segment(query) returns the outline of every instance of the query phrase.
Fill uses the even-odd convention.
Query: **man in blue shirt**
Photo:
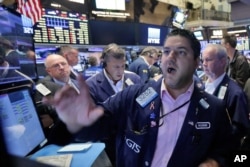
[[[83,75],[85,79],[87,79],[95,75],[96,74],[97,74],[102,71],[102,69],[99,65],[98,67],[98,61],[96,57],[95,56],[91,56],[88,58],[88,62],[89,66],[88,68],[84,70]]]

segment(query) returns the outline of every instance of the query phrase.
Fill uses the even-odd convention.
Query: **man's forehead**
[[[191,47],[189,40],[187,38],[179,36],[174,36],[172,37],[168,37],[164,44],[164,47],[169,47],[173,46],[178,47]]]

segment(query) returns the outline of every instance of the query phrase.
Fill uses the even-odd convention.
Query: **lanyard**
[[[174,112],[178,110],[183,107],[191,101],[189,100],[185,102],[181,105],[177,107],[169,112],[165,114],[164,114],[158,118],[154,120],[157,121],[163,118],[169,114]],[[159,125],[159,126],[163,125],[163,123],[164,121]]]

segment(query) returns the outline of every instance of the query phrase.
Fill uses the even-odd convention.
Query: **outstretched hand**
[[[78,82],[79,88],[79,92],[75,90],[76,89],[68,85],[65,85],[61,90],[57,91],[54,97],[44,97],[43,99],[43,103],[53,106],[56,110],[57,113],[59,117],[67,126],[69,130],[73,133],[79,131],[82,127],[91,125],[93,123],[99,118],[103,115],[103,108],[101,107],[97,107],[96,105],[90,96],[88,87],[84,80],[82,76],[78,76],[77,80]]]

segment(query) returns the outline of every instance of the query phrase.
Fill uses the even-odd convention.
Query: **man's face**
[[[224,72],[224,62],[221,61],[223,60],[218,59],[216,55],[216,51],[213,48],[209,47],[207,48],[205,48],[202,54],[203,69],[205,73],[212,81],[216,79],[220,74]]]
[[[179,36],[171,36],[165,41],[161,60],[161,66],[166,86],[172,89],[184,89],[189,86],[192,82],[193,74],[198,65],[199,59],[194,60],[194,53],[191,47],[190,42],[189,40],[183,37]]]
[[[123,59],[116,59],[112,57],[109,57],[107,63],[106,61],[106,65],[105,69],[108,74],[110,79],[116,81],[121,80],[124,73],[125,67],[125,62],[126,64],[125,58]]]
[[[64,82],[68,82],[70,74],[70,66],[68,64],[66,59],[59,55],[57,56],[55,56],[49,57],[48,66],[46,69],[46,70],[50,76],[60,81]]]
[[[159,53],[154,52],[156,53],[152,53],[151,56],[153,56],[149,58],[149,64],[152,65],[159,61],[158,54]]]
[[[78,56],[79,52],[75,49],[72,49],[71,51],[66,54],[66,58],[70,66],[74,66],[78,64]]]

